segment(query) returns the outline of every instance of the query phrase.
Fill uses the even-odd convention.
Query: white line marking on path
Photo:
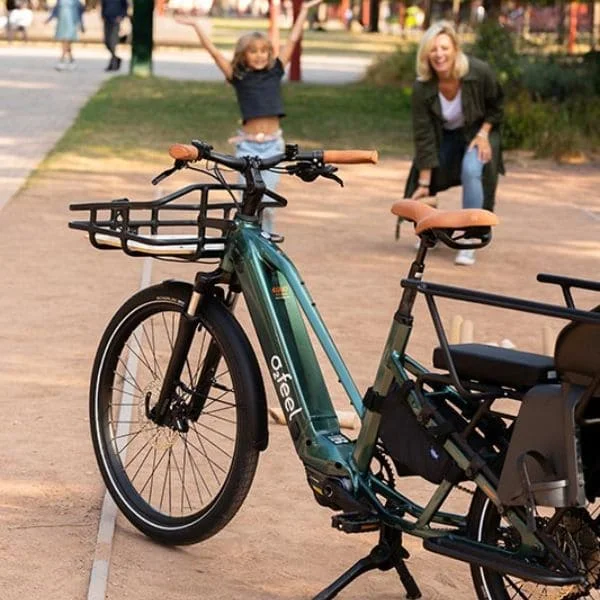
[[[109,574],[109,570],[117,511],[116,505],[107,490],[105,494],[101,512],[97,539],[90,579],[87,600],[105,600]],[[128,431],[131,418],[132,407],[130,403],[122,403],[119,415],[119,423],[116,434],[116,439],[124,441]],[[148,257],[143,260],[139,289],[140,290],[151,285],[152,259]],[[134,380],[138,364],[137,352],[130,352],[128,359],[126,369],[132,376]],[[122,392],[122,396],[131,396],[132,383],[127,381]]]

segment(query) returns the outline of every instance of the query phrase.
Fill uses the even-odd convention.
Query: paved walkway
[[[74,53],[78,67],[75,72],[58,72],[53,68],[60,49],[54,44],[28,44],[16,42],[0,46],[0,173],[0,210],[17,191],[32,171],[52,148],[72,123],[85,102],[98,88],[103,80],[110,76],[103,70],[107,61],[107,51],[101,46],[75,46]],[[218,80],[223,77],[204,51],[174,48],[165,48],[154,53],[154,73],[158,76],[179,79]],[[346,83],[360,78],[369,61],[363,57],[339,57],[307,55],[303,59],[303,81],[315,83]],[[128,58],[128,51],[123,50],[123,56]]]

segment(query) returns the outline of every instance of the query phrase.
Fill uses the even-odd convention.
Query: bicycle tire
[[[541,600],[551,598],[570,600],[576,598],[599,600],[600,590],[595,589],[599,582],[600,574],[600,543],[594,522],[598,517],[598,504],[590,514],[589,509],[579,508],[573,509],[567,525],[561,523],[552,535],[559,536],[563,549],[567,548],[571,559],[577,562],[589,581],[587,586],[577,586],[551,587],[524,580],[482,567],[471,565],[471,575],[478,600]],[[495,506],[479,488],[472,499],[467,522],[467,530],[472,539],[506,546],[506,540],[512,538],[512,551],[518,548],[518,534],[511,532],[507,522],[503,523]],[[542,517],[537,524],[543,529],[544,520]]]
[[[264,386],[256,357],[245,334],[231,313],[217,299],[205,298],[201,305],[198,325],[182,375],[187,380],[188,391],[194,388],[194,376],[200,372],[202,355],[213,341],[222,353],[218,371],[211,381],[211,392],[201,413],[185,434],[167,426],[158,426],[148,416],[148,397],[157,398],[171,350],[180,314],[186,309],[192,286],[178,282],[165,282],[141,291],[128,300],[116,313],[104,333],[95,358],[90,387],[90,423],[95,455],[106,486],[116,504],[130,522],[143,533],[162,543],[176,545],[197,543],[214,535],[230,521],[240,508],[251,486],[256,470],[260,446],[257,428],[265,406]],[[179,392],[185,402],[185,392]]]

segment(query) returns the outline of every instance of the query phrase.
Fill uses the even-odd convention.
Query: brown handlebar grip
[[[323,160],[325,163],[342,164],[358,164],[365,163],[376,164],[378,161],[378,152],[375,150],[327,150],[323,152]]]
[[[199,156],[199,151],[195,146],[186,144],[175,144],[170,146],[169,151],[169,155],[173,158],[177,160],[192,161],[198,160]]]

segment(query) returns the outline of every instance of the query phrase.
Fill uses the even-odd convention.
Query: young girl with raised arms
[[[255,32],[244,35],[237,42],[231,62],[227,60],[214,45],[195,17],[189,16],[175,16],[178,23],[193,26],[202,45],[208,52],[229,83],[234,86],[242,119],[242,125],[236,136],[229,140],[236,145],[236,156],[251,156],[268,157],[284,151],[284,144],[280,121],[285,115],[281,92],[281,82],[286,67],[290,62],[294,49],[300,38],[310,8],[318,4],[323,0],[310,0],[304,3],[292,28],[287,43],[278,56],[268,37],[261,33]],[[264,170],[263,178],[268,189],[275,190],[279,179],[279,174]],[[272,231],[272,209],[263,209],[262,227],[266,231]]]

